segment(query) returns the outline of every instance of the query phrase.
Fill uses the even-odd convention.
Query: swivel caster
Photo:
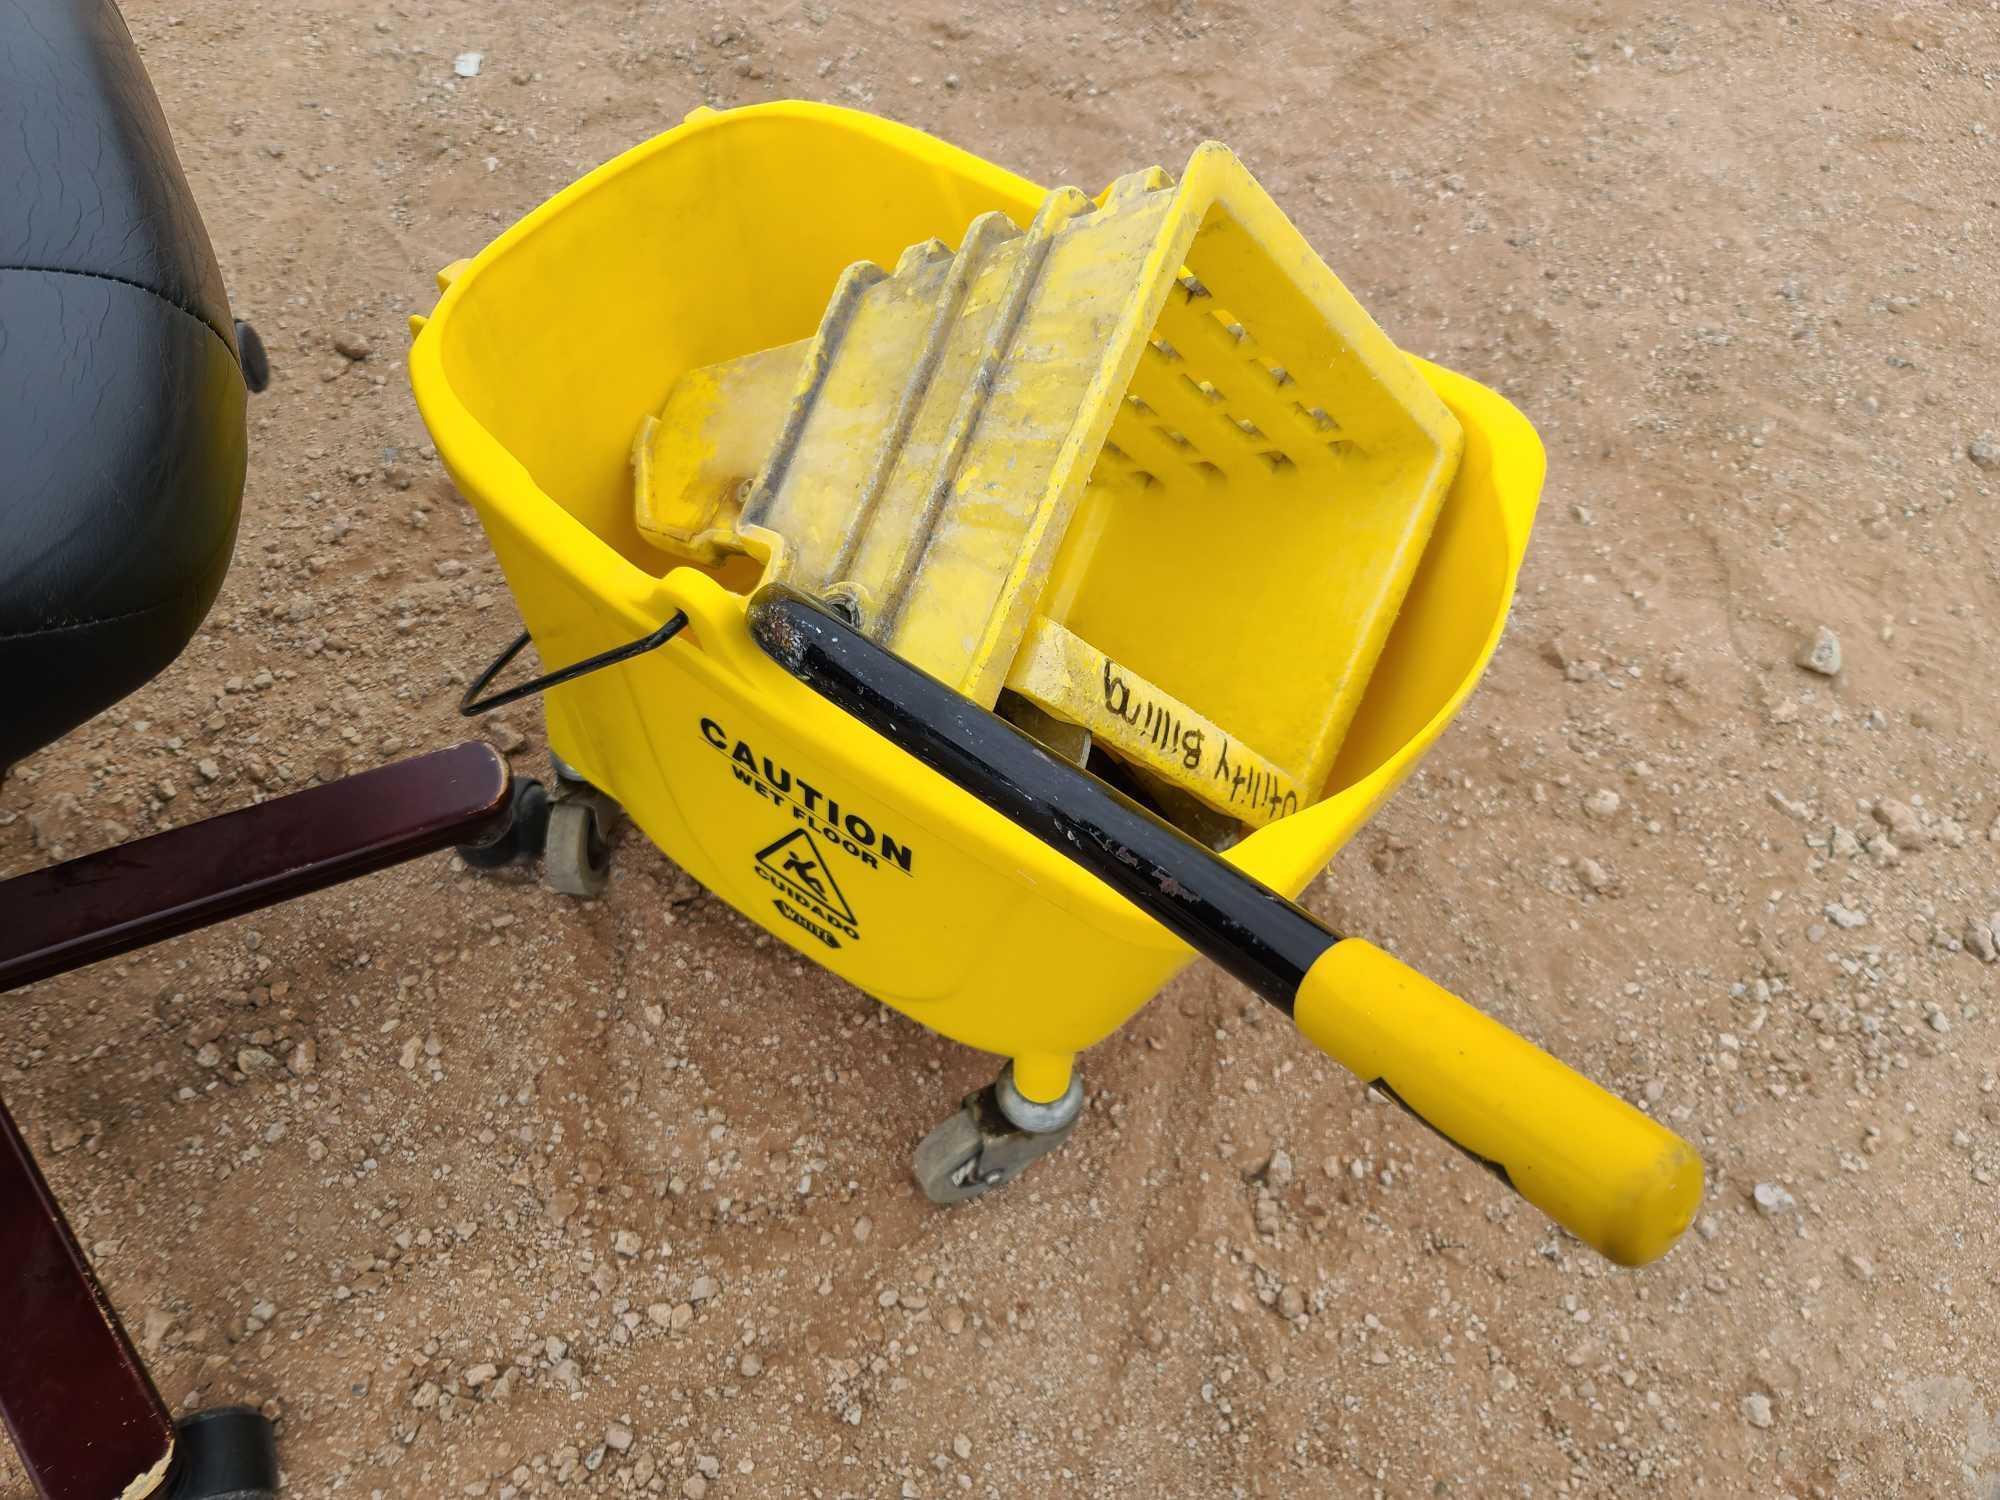
[[[1011,1061],[993,1084],[966,1097],[959,1111],[932,1130],[917,1147],[912,1168],[919,1184],[931,1202],[946,1205],[963,1202],[1010,1183],[1035,1160],[1056,1150],[1069,1138],[1082,1111],[1083,1089],[1080,1077],[1073,1075],[1064,1096],[1048,1105],[1026,1099],[1014,1085]]]
[[[274,1433],[270,1421],[254,1408],[239,1406],[198,1411],[178,1421],[172,1478],[166,1493],[170,1500],[276,1500],[280,1481]]]
[[[595,801],[586,797],[570,797],[557,802],[549,809],[544,850],[544,881],[554,891],[581,899],[592,899],[602,894],[608,883],[610,871],[610,844]]]
[[[552,890],[580,899],[592,899],[602,894],[609,881],[611,837],[623,812],[615,800],[585,779],[577,770],[552,753],[555,799],[549,811],[543,849],[544,881]]]

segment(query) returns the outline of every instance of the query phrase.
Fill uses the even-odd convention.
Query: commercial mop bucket
[[[679,612],[688,623],[674,644],[552,688],[544,701],[551,749],[615,800],[658,847],[752,921],[853,984],[945,1036],[1011,1060],[1014,1084],[1028,1101],[1056,1101],[1071,1089],[1075,1056],[1119,1027],[1191,958],[1190,948],[1056,849],[916,762],[780,665],[752,636],[745,603],[759,578],[749,558],[692,566],[653,548],[634,524],[632,438],[685,372],[810,337],[844,268],[862,259],[892,265],[908,245],[956,238],[977,215],[998,209],[1025,224],[1046,194],[1034,184],[914,130],[848,110],[789,101],[719,113],[708,109],[596,170],[526,216],[475,257],[446,268],[434,312],[413,320],[412,386],[446,468],[479,514],[544,665],[574,664],[647,636]],[[1494,392],[1438,366],[1413,361],[1464,430],[1463,456],[1396,620],[1318,797],[1247,835],[1220,858],[1275,891],[1296,896],[1412,769],[1470,694],[1503,628],[1543,477],[1543,449],[1528,423]]]

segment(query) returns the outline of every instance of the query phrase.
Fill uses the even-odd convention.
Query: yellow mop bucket
[[[1475,685],[1504,623],[1544,472],[1539,440],[1509,403],[1460,375],[1395,354],[1226,153],[1198,154],[1179,183],[1142,173],[1093,200],[1053,193],[911,129],[826,105],[707,110],[583,178],[446,273],[435,311],[413,321],[412,385],[445,465],[479,513],[543,663],[558,667],[545,700],[550,745],[569,772],[616,801],[653,842],[745,916],[854,984],[940,1033],[1010,1060],[1007,1072],[919,1150],[918,1175],[941,1202],[1002,1182],[1075,1120],[1074,1057],[1124,1023],[1211,936],[1189,906],[1277,923],[1262,967],[1232,964],[1317,1041],[1615,1259],[1637,1262],[1665,1251],[1699,1200],[1700,1167],[1684,1143],[1364,943],[1312,936],[1289,904],[1423,754]],[[1022,327],[1099,302],[1102,355],[1068,373],[1070,394],[1021,409],[1034,383],[938,331],[985,299]],[[1121,685],[1233,743],[1267,775],[1256,798],[1224,796],[1204,755],[1155,743],[1088,690]],[[1060,248],[1093,215],[1127,271],[1099,288]],[[1007,402],[1013,450],[980,459],[965,404]],[[1309,683],[1293,701],[1242,692],[1245,615],[1269,648],[1255,680]],[[1076,851],[1097,841],[1162,874],[1148,893]],[[900,466],[924,444],[951,457],[950,484],[909,484]],[[1312,549],[1369,537],[1344,591]],[[1111,774],[1176,829],[1103,790],[1081,765]],[[916,568],[905,554],[912,535],[962,564]],[[1003,763],[1047,800],[1007,801]],[[988,734],[991,708],[1034,735]]]

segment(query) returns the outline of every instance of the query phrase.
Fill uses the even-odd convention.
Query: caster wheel
[[[913,1173],[929,1200],[940,1205],[958,1204],[1010,1183],[1033,1162],[1059,1148],[1072,1133],[1082,1110],[1081,1080],[1054,1106],[1027,1106],[1045,1112],[1032,1131],[1014,1122],[1005,1108],[1005,1094],[1012,1089],[1011,1064],[996,1083],[967,1097],[960,1110],[932,1130],[920,1143],[913,1158]]]
[[[591,899],[600,895],[608,884],[610,849],[596,808],[584,799],[569,799],[556,802],[548,811],[543,855],[545,883],[555,891],[581,899]]]
[[[211,1409],[195,1413],[177,1423],[177,1452],[172,1482],[166,1492],[170,1500],[275,1500],[280,1481],[272,1423],[254,1408],[237,1406]]]
[[[943,1206],[967,1201],[1011,1181],[1025,1163],[1008,1172],[1003,1167],[981,1172],[981,1160],[986,1142],[975,1110],[977,1095],[963,1108],[933,1129],[918,1145],[913,1160],[914,1175],[929,1200]]]
[[[485,845],[459,845],[455,851],[468,866],[479,869],[499,869],[515,862],[533,859],[543,852],[552,803],[544,787],[531,777],[515,780],[512,791],[511,819],[507,832]]]

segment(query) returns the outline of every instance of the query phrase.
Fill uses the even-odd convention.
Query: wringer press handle
[[[1334,940],[1303,978],[1291,1013],[1299,1030],[1316,1046],[1492,1170],[1535,1206],[1610,1259],[1627,1267],[1646,1264],[1664,1254],[1686,1228],[1702,1196],[1702,1165],[1692,1146],[1668,1129],[1397,959],[1362,939]]]
[[[1481,1163],[1556,1221],[1616,1263],[1637,1267],[1664,1255],[1688,1225],[1703,1193],[1701,1160],[1685,1140],[1378,948],[1334,934],[1311,915],[1089,774],[1051,754],[1020,731],[871,641],[794,590],[771,584],[754,595],[747,609],[752,637],[789,673],[963,790],[1084,867],[1289,1016],[1310,1041]]]

